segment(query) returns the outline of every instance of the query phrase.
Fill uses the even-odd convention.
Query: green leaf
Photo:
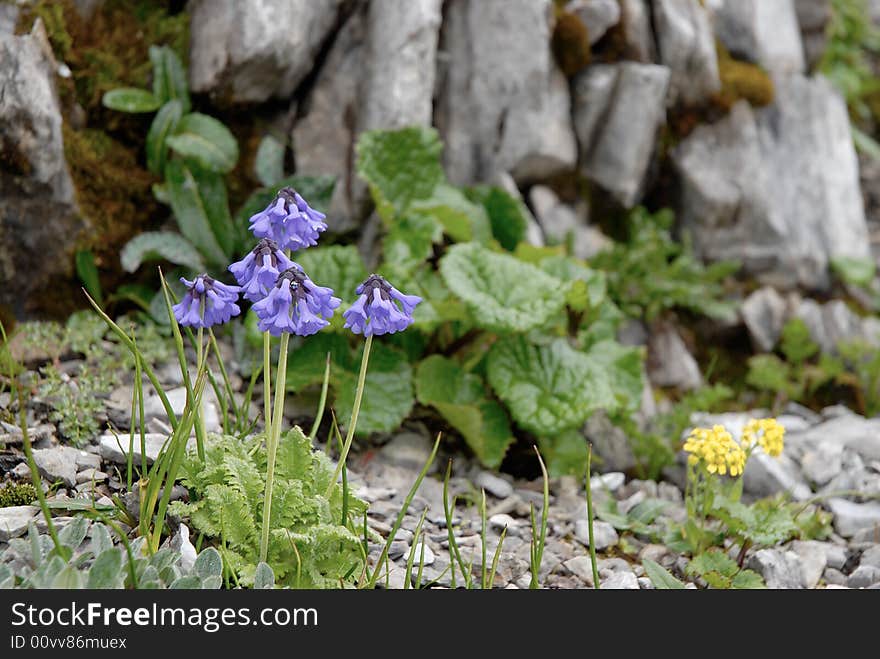
[[[819,352],[820,348],[812,339],[809,329],[804,320],[800,318],[792,318],[783,326],[780,348],[786,359],[794,364],[801,364]]]
[[[89,250],[78,250],[75,255],[75,262],[77,274],[80,280],[88,292],[99,305],[103,307],[103,298],[99,275],[95,262],[93,252]]]
[[[273,589],[275,584],[275,576],[271,567],[263,561],[257,564],[254,576],[254,589]]]
[[[398,428],[411,410],[414,402],[412,369],[401,352],[380,342],[374,342],[369,359],[369,365],[357,428],[358,434],[365,435],[374,432],[390,431]],[[296,391],[305,386],[322,382],[326,361],[326,354],[330,351],[332,360],[330,383],[336,395],[333,407],[340,424],[347,424],[351,415],[364,343],[359,342],[356,350],[351,349],[345,336],[337,334],[321,333],[307,339],[302,347],[290,354],[287,384],[290,390]]]
[[[170,100],[161,107],[153,119],[146,138],[146,150],[147,166],[150,172],[159,175],[163,173],[167,157],[168,148],[167,140],[176,130],[183,113],[182,105],[179,100]]]
[[[566,297],[567,304],[573,309],[579,311],[597,308],[606,298],[606,277],[603,272],[590,269],[581,261],[572,257],[564,256],[551,256],[540,260],[539,265],[543,271],[568,284],[569,288]]]
[[[123,269],[127,272],[135,272],[144,261],[157,260],[166,260],[177,265],[185,266],[195,271],[204,271],[205,267],[200,255],[193,245],[179,234],[171,232],[145,232],[134,237],[124,246],[120,254],[120,259]]]
[[[193,566],[194,573],[204,580],[210,577],[218,577],[222,576],[223,564],[220,554],[214,547],[208,547],[199,553]]]
[[[615,409],[627,409],[634,410],[640,405],[642,393],[644,388],[643,371],[643,350],[638,347],[628,347],[611,340],[606,340],[592,345],[586,354],[596,368],[601,369],[603,378],[609,385],[616,399]]]
[[[234,253],[236,245],[236,233],[231,216],[227,196],[227,191],[223,175],[193,167],[192,172],[198,187],[200,196],[204,201],[205,212],[213,233],[221,248],[228,257]]]
[[[102,98],[102,104],[106,107],[113,110],[129,113],[146,113],[158,110],[162,103],[158,98],[148,91],[137,88],[118,88],[109,91],[104,94]]]
[[[200,187],[192,171],[182,162],[176,159],[168,162],[165,170],[169,199],[181,232],[199,251],[206,261],[214,265],[226,267],[228,258],[214,233],[211,221],[208,216],[209,203],[203,196],[204,191]]]
[[[754,571],[749,569],[744,569],[737,573],[730,584],[733,589],[766,589],[766,585],[761,575]]]
[[[296,254],[295,259],[318,285],[332,288],[336,296],[340,298],[346,303],[354,302],[357,297],[355,291],[356,287],[366,279],[367,273],[357,248],[352,245],[343,246],[338,245],[311,248]],[[335,315],[341,317],[341,308]]]
[[[173,100],[179,102],[184,113],[189,112],[191,107],[186,71],[176,53],[169,46],[149,46],[149,56],[153,66],[153,94],[160,102],[165,103]]]
[[[426,214],[435,219],[455,242],[465,242],[473,240],[482,244],[488,243],[492,237],[488,215],[483,207],[470,201],[459,189],[445,183],[439,183],[428,198],[414,201],[410,206],[408,212]]]
[[[165,140],[169,147],[184,157],[194,161],[207,170],[222,173],[228,173],[234,168],[238,158],[238,146],[235,138],[226,126],[215,118],[199,113],[191,113],[182,117],[178,124],[176,133]]]
[[[284,178],[284,167],[285,145],[272,135],[266,135],[261,141],[258,147],[254,163],[254,173],[262,185],[266,187],[272,187]]]
[[[435,218],[429,215],[417,214],[409,214],[395,221],[383,240],[384,266],[388,277],[393,281],[397,281],[412,274],[415,270],[432,256],[435,244],[442,242],[443,228]]]
[[[83,588],[83,575],[72,565],[67,565],[56,575],[49,587],[53,589],[63,589],[78,590]]]
[[[489,352],[487,372],[489,381],[496,393],[507,405],[515,421],[523,428],[541,437],[551,436],[568,429],[579,427],[597,408],[613,409],[617,401],[603,368],[587,355],[572,348],[565,339],[557,339],[547,345],[532,345],[522,336],[511,336],[499,340]]]
[[[89,522],[85,517],[77,516],[59,532],[58,537],[61,544],[70,549],[75,551],[84,540],[88,530]]]
[[[202,585],[199,577],[194,575],[181,576],[169,585],[169,589],[183,589],[192,590],[201,589]]]
[[[567,475],[582,476],[585,472],[588,460],[588,447],[585,439],[578,428],[571,428],[550,436],[538,436],[538,445],[547,464],[547,468],[551,477],[558,477]]]
[[[711,586],[718,588],[730,588],[734,577],[739,572],[739,568],[735,561],[722,551],[717,549],[710,549],[694,557],[688,564],[684,572],[690,576],[698,576],[702,578]]]
[[[654,561],[646,558],[642,562],[646,574],[656,589],[685,589],[685,585],[668,571],[660,565]]]
[[[472,200],[482,205],[488,215],[492,234],[504,249],[512,252],[520,242],[525,239],[528,223],[527,209],[524,208],[522,201],[515,198],[499,187],[487,186],[478,186],[467,190],[466,194]]]
[[[89,570],[87,583],[86,587],[90,589],[113,589],[122,588],[125,575],[122,569],[122,551],[116,548],[110,548],[99,554]]]
[[[440,262],[440,270],[444,280],[451,291],[465,302],[478,325],[489,330],[503,332],[526,332],[540,327],[563,308],[565,301],[565,284],[534,266],[522,262],[510,255],[492,252],[476,243],[466,243],[452,246]]]
[[[445,182],[445,176],[440,161],[442,145],[436,131],[432,128],[411,127],[392,131],[376,130],[362,133],[356,145],[357,161],[356,168],[358,173],[368,184],[379,214],[386,223],[390,223],[395,215],[402,215],[414,201],[431,197],[439,184]]]
[[[873,280],[876,272],[876,265],[873,259],[839,256],[831,259],[830,264],[833,271],[843,282],[863,287],[868,287]]]
[[[420,363],[416,375],[416,389],[419,402],[436,408],[445,419],[462,434],[469,446],[484,465],[491,468],[499,467],[508,448],[514,441],[507,416],[502,406],[485,396],[486,386],[480,377],[464,370],[455,362],[440,355],[433,355]]]

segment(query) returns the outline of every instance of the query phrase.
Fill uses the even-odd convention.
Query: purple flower
[[[259,320],[258,326],[261,331],[267,331],[275,337],[284,332],[305,336],[314,334],[329,324],[326,319],[330,318],[342,300],[333,296],[332,289],[315,285],[295,262],[291,268],[285,270],[278,277],[275,285],[263,299],[252,306]]]
[[[320,232],[326,231],[325,215],[310,207],[306,201],[292,188],[287,187],[280,190],[273,201],[264,210],[250,217],[250,229],[257,238],[268,238],[275,241],[281,249],[295,251],[302,248],[316,245]]]
[[[372,274],[355,291],[361,296],[343,315],[346,321],[344,327],[349,328],[356,334],[362,333],[366,336],[394,333],[405,329],[413,322],[412,313],[416,307],[423,299],[413,295],[405,295],[392,286],[380,275]]]
[[[245,298],[255,303],[264,298],[275,284],[280,273],[296,265],[279,248],[275,241],[264,237],[258,244],[244,259],[229,266],[228,270],[234,275],[243,292]]]
[[[180,281],[189,289],[181,301],[172,307],[175,317],[180,325],[205,328],[224,323],[240,313],[240,309],[237,303],[240,287],[224,284],[205,274],[201,274],[191,281],[181,277]]]

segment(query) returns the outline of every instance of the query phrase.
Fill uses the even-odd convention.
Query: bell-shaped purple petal
[[[370,336],[394,333],[405,330],[413,321],[412,314],[416,306],[422,301],[419,296],[405,295],[393,287],[383,277],[373,274],[355,289],[359,297],[344,313],[345,327],[351,329],[353,333]]]
[[[256,237],[269,239],[275,241],[281,250],[289,250],[294,251],[317,244],[320,232],[326,231],[325,215],[312,208],[297,192],[290,188],[283,188],[266,208],[250,218],[250,229]]]
[[[204,274],[191,281],[181,277],[181,281],[188,289],[181,301],[172,307],[173,312],[177,321],[180,325],[199,328],[206,328],[227,322],[233,317],[239,315],[240,309],[237,303],[240,288],[236,286],[226,285]]]
[[[291,267],[280,273],[275,284],[264,298],[252,306],[259,320],[258,327],[274,336],[280,336],[283,332],[306,336],[313,334],[329,324],[328,320],[342,301],[332,295],[332,289],[315,285],[307,276],[299,265],[291,262]]]
[[[277,242],[269,238],[263,238],[251,252],[240,261],[232,264],[228,269],[232,272],[241,288],[245,298],[253,302],[257,302],[267,295],[270,288],[276,283],[279,273],[293,266],[294,262],[290,260],[278,246]]]

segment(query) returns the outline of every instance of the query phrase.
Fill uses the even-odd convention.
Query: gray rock
[[[656,46],[651,25],[651,11],[647,0],[620,0],[621,12],[621,21],[625,47],[625,53],[628,59],[644,63],[651,63],[657,60]]]
[[[669,102],[687,105],[698,105],[705,102],[721,88],[715,48],[715,40],[708,11],[704,8],[699,0],[653,0],[653,19],[657,35],[660,61],[671,69],[672,75],[669,91]]]
[[[27,530],[29,522],[36,516],[39,511],[38,506],[30,506],[26,505],[0,508],[0,542],[7,542],[12,538],[16,538],[24,534]]]
[[[592,476],[590,481],[593,492],[602,489],[613,493],[620,489],[625,484],[625,474],[620,471],[610,471],[600,475]]]
[[[796,13],[801,33],[801,38],[804,48],[807,68],[812,70],[821,59],[825,51],[827,43],[827,28],[832,16],[831,0],[796,0],[795,5]]]
[[[793,433],[785,439],[794,443],[811,447],[842,446],[858,453],[864,461],[880,460],[880,419],[869,419],[853,414],[846,414],[829,420],[802,432]]]
[[[501,499],[505,499],[513,494],[514,490],[513,485],[506,480],[488,471],[481,471],[476,477],[474,482],[477,487],[485,490],[494,497]]]
[[[564,562],[563,565],[567,570],[581,579],[588,587],[594,587],[594,582],[593,578],[591,561],[589,556],[577,556]]]
[[[749,460],[749,464],[743,475],[743,483],[744,491],[750,494],[763,497],[786,491],[795,500],[802,501],[812,496],[812,491],[801,475],[795,462],[785,453],[777,457],[772,457],[760,451],[753,454]]]
[[[639,589],[637,577],[630,565],[624,560],[616,558],[598,560],[599,575],[602,589]]]
[[[794,0],[724,0],[714,14],[716,35],[732,54],[758,64],[773,74],[803,73],[805,68],[804,54]]]
[[[670,71],[666,67],[626,62],[612,65],[594,65],[578,76],[573,83],[573,116],[579,144],[581,168],[584,174],[610,192],[619,203],[626,207],[632,207],[641,197],[644,178],[654,151],[658,129],[665,121],[665,99],[670,79]]]
[[[262,102],[272,97],[285,98],[290,96],[313,67],[315,57],[336,23],[341,0],[329,0],[317,3],[306,0],[263,0],[258,3],[241,3],[234,0],[197,0],[190,5],[190,85],[195,92],[215,92],[228,101],[241,103]]]
[[[826,543],[815,541],[793,541],[790,548],[800,559],[803,575],[804,584],[806,588],[815,588],[818,584],[827,566],[827,558]]]
[[[871,547],[863,551],[860,560],[860,565],[865,566],[872,566],[880,568],[880,544],[876,544]]]
[[[825,332],[826,344],[819,344],[827,352],[836,352],[838,344],[842,341],[850,340],[861,337],[862,329],[862,320],[841,300],[833,300],[822,306],[822,318]]]
[[[682,181],[681,221],[692,232],[696,252],[708,260],[739,259],[747,273],[759,275],[766,281],[785,288],[795,286],[822,287],[828,285],[827,264],[835,256],[869,257],[864,209],[859,187],[857,161],[849,130],[849,120],[843,100],[823,77],[806,78],[794,75],[777,78],[775,103],[755,113],[745,101],[736,104],[728,116],[715,124],[700,126],[674,149],[672,159]]]
[[[491,179],[499,171],[507,171],[519,182],[543,179],[573,169],[578,155],[570,117],[570,101],[567,81],[554,62],[549,46],[552,18],[551,0],[486,0],[479,2],[453,0],[445,4],[442,51],[448,55],[448,65],[441,80],[436,119],[445,143],[444,153],[446,169],[455,184]]]
[[[571,206],[561,203],[553,190],[543,185],[534,185],[529,192],[530,199],[536,215],[548,243],[570,245],[572,255],[581,259],[588,259],[611,245],[611,241],[597,228],[588,224]]]
[[[0,5],[0,35],[13,35],[17,24],[20,10],[19,7],[12,3],[4,3]]]
[[[113,434],[105,434],[100,437],[99,444],[101,455],[104,459],[119,464],[126,464],[128,452],[128,436],[119,436],[119,441]],[[158,457],[161,450],[167,439],[167,435],[146,433],[145,438],[145,443],[147,463],[152,464]],[[141,448],[140,437],[136,434],[132,454],[134,463],[139,465],[141,458]],[[187,445],[190,450],[196,446],[195,438],[190,438]]]
[[[76,479],[77,483],[84,484],[89,484],[92,482],[97,482],[105,480],[108,478],[108,474],[93,468],[88,468],[76,473]]]
[[[207,432],[215,432],[220,431],[222,427],[220,422],[216,398],[213,391],[205,391],[202,397],[202,411],[201,418]],[[166,411],[159,396],[154,394],[146,397],[144,401],[144,419],[149,420],[155,418],[167,422],[168,418]],[[183,414],[186,406],[187,392],[185,387],[178,387],[165,392],[169,403],[174,413],[179,417]]]
[[[615,26],[621,19],[621,9],[617,0],[572,0],[565,5],[566,11],[577,16],[587,28],[590,44],[593,45],[601,39],[610,28]]]
[[[593,524],[595,547],[596,551],[601,551],[616,545],[619,541],[619,536],[615,528],[610,524],[603,521],[595,520]],[[578,520],[575,524],[574,530],[575,538],[584,545],[589,547],[589,524],[588,520]]]
[[[626,471],[636,466],[636,462],[627,435],[617,426],[612,423],[605,412],[600,410],[590,416],[585,425],[583,431],[585,436],[593,445],[594,457],[601,458],[601,468],[618,471]]]
[[[800,318],[808,328],[812,340],[825,352],[831,352],[836,348],[830,341],[826,333],[823,317],[822,308],[815,300],[809,299],[796,300],[792,310],[792,317]]]
[[[7,305],[15,315],[24,316],[26,305],[32,313],[39,306],[41,293],[50,287],[57,289],[58,281],[72,274],[73,252],[77,238],[86,225],[79,215],[73,186],[64,153],[61,112],[55,82],[57,66],[42,21],[37,19],[30,34],[15,36],[4,35],[0,41],[0,143],[0,192],[0,279],[4,284],[0,289],[0,305]],[[46,208],[51,208],[52,222],[33,221],[42,216]]]
[[[647,368],[650,381],[656,386],[665,387],[674,387],[685,390],[695,389],[702,385],[703,381],[698,364],[687,348],[674,326],[666,324],[662,324],[654,327],[649,339],[648,348]]]
[[[492,183],[508,193],[518,204],[525,218],[527,223],[525,239],[527,243],[536,246],[545,246],[543,233],[541,228],[531,211],[525,203],[514,179],[508,172],[500,171],[492,178]]]
[[[847,561],[847,550],[843,546],[831,543],[822,543],[826,554],[826,559],[828,567],[842,570]]]
[[[338,177],[327,215],[328,228],[336,233],[356,228],[359,212],[352,195],[355,178],[353,167],[355,160],[354,148],[357,135],[358,110],[360,106],[359,85],[363,78],[365,42],[365,10],[358,10],[351,15],[338,33],[309,93],[299,110],[292,134],[297,173],[308,175],[333,174]]]
[[[432,550],[428,544],[424,544],[424,556],[423,565],[426,566],[433,565],[436,559],[434,552]],[[422,555],[421,555],[423,543],[420,542],[414,546],[414,565],[418,566],[422,561]]]
[[[842,573],[839,569],[828,567],[823,574],[823,579],[827,586],[846,586],[848,582],[848,577]]]
[[[860,565],[849,577],[846,585],[850,588],[867,588],[875,584],[880,583],[880,567],[868,565]]]
[[[880,503],[874,501],[863,503],[858,503],[839,498],[831,498],[826,502],[834,517],[834,528],[842,537],[851,537],[860,531],[873,532],[880,526]]]
[[[813,449],[806,451],[801,459],[801,467],[804,474],[810,481],[818,486],[824,486],[840,474],[842,470],[842,458],[844,447],[838,444],[824,443]]]
[[[772,351],[780,337],[785,322],[786,302],[773,287],[766,286],[750,294],[743,302],[740,309],[740,314],[748,330],[754,347],[763,353]]]
[[[397,560],[404,557],[409,552],[409,543],[403,540],[395,540],[390,545],[388,553],[388,557],[392,560]]]
[[[756,552],[749,560],[748,564],[750,568],[758,572],[763,576],[768,588],[777,589],[801,589],[805,587],[803,566],[800,557],[792,551],[784,551],[777,549],[763,549]]]
[[[99,469],[101,465],[101,459],[99,454],[84,450],[78,450],[75,457],[75,461],[76,465],[79,470],[92,469]],[[95,447],[90,445],[89,449],[93,451]]]
[[[432,448],[432,442],[428,437],[412,432],[405,431],[396,435],[380,449],[379,456],[383,462],[389,465],[413,469],[416,473],[423,468],[429,459]]]
[[[33,458],[41,475],[51,483],[59,480],[69,487],[74,487],[77,483],[77,468],[76,461],[78,450],[70,447],[60,446],[52,448],[33,450]]]

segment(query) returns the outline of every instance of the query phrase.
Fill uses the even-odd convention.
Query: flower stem
[[[271,337],[268,332],[264,332],[263,341],[263,353],[264,363],[263,370],[264,392],[264,423],[267,439],[270,432],[270,426],[272,421],[271,404],[271,370],[270,366],[271,348]]]
[[[280,343],[280,350],[277,370],[274,408],[270,431],[267,435],[267,468],[260,547],[260,561],[265,562],[267,557],[274,478],[274,472],[277,449],[280,438],[281,425],[283,418],[284,399],[286,380],[289,334],[283,332]]]
[[[197,449],[198,456],[201,462],[205,463],[205,445],[206,433],[202,417],[202,410],[201,407],[195,412],[195,426]],[[197,334],[197,374],[200,374],[202,370],[205,366],[204,362],[205,358],[204,343],[204,328],[199,326]],[[204,300],[202,304],[204,307]]]
[[[331,480],[325,496],[329,498],[332,489],[338,479],[349,452],[353,440],[356,427],[364,389],[368,363],[373,337],[372,335],[367,337],[364,348],[351,417],[348,428],[344,446],[340,455],[335,472]]]

